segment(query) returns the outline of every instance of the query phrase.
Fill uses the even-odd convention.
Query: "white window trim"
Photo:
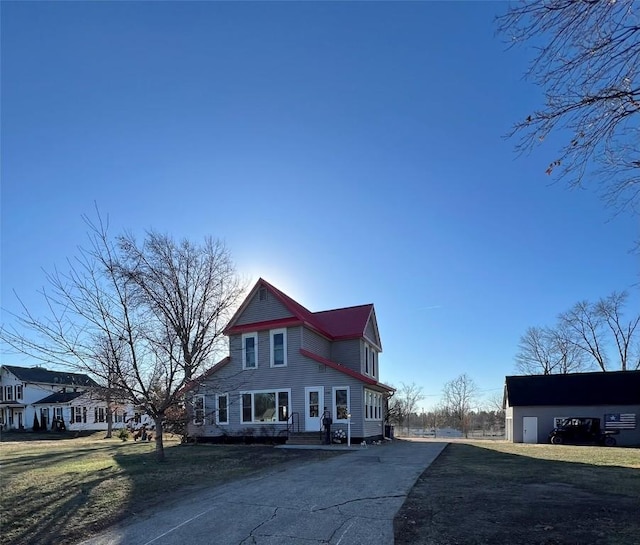
[[[378,374],[377,365],[378,353],[372,344],[365,341],[363,341],[364,345],[363,352],[363,356],[362,367],[361,371],[364,375],[376,378]]]
[[[229,396],[226,392],[225,394],[216,394],[216,424],[221,425],[229,425]],[[226,398],[226,406],[227,420],[222,422],[219,418],[219,398]]]
[[[374,378],[378,377],[377,376],[376,368],[377,356],[377,351],[371,347],[370,348],[370,352],[371,358],[370,366],[371,376]]]
[[[285,328],[270,330],[270,367],[277,367],[275,368],[287,367],[288,362],[287,353],[288,352],[287,345],[287,329]],[[283,334],[283,356],[284,364],[274,365],[274,336],[277,334]]]
[[[364,374],[369,376],[370,372],[370,348],[369,346],[365,341],[364,346]]]
[[[382,404],[383,396],[381,393],[366,389],[364,391],[364,413],[366,421],[382,421]],[[375,416],[377,412],[378,416]]]
[[[347,390],[347,413],[349,414],[351,413],[350,404],[350,386],[334,386],[332,389],[332,403],[333,423],[347,423],[349,419],[339,419],[338,417],[336,399],[336,390]]]
[[[198,425],[204,425],[206,420],[206,402],[204,394],[195,394],[192,401],[193,411],[193,424]],[[195,403],[196,398],[202,398],[202,420],[197,420],[196,417],[196,401]]]
[[[242,370],[252,370],[258,368],[258,335],[257,331],[252,333],[248,333],[242,334]],[[254,338],[255,362],[255,367],[246,367],[246,347],[245,340],[248,338]]]
[[[276,415],[278,411],[278,394],[285,392],[288,394],[287,413],[288,418],[291,414],[291,405],[292,401],[291,394],[291,388],[281,388],[279,389],[270,389],[258,390],[240,391],[239,395],[240,423],[246,425],[254,424],[265,425],[278,425],[286,424],[288,419],[283,421],[277,420],[274,422],[253,421],[254,414],[254,395],[264,393],[276,393]],[[251,393],[251,413],[252,421],[243,421],[243,395]]]

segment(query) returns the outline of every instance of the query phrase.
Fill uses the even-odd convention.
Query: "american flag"
[[[605,414],[605,428],[610,429],[636,429],[636,414],[632,413],[611,413],[609,414]]]

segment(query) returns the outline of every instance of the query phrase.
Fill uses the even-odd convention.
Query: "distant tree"
[[[553,131],[566,139],[557,156],[550,161],[547,174],[557,171],[570,187],[579,187],[589,177],[599,181],[605,202],[619,210],[626,209],[638,211],[640,192],[640,85],[639,79],[640,55],[640,20],[638,3],[631,0],[549,0],[545,1],[524,1],[511,4],[507,12],[498,18],[498,29],[512,44],[531,43],[537,54],[526,75],[544,90],[546,103],[543,108],[525,115],[523,120],[515,124],[511,135],[521,135],[517,150],[527,150],[544,141]]]
[[[419,402],[424,399],[423,389],[414,383],[409,384],[401,383],[400,389],[398,388],[393,396],[389,401],[389,420],[401,427],[406,426],[408,428],[410,418],[412,414],[417,412]]]
[[[587,368],[585,354],[576,344],[568,328],[561,324],[553,328],[545,327],[530,327],[520,339],[519,350],[515,357],[517,370],[523,374],[563,374],[582,371]]]
[[[488,411],[492,411],[498,413],[504,420],[505,412],[505,405],[504,392],[501,392],[493,394],[486,399],[485,405]]]
[[[570,331],[576,347],[591,358],[602,371],[610,370],[613,365],[612,361],[617,361],[616,367],[620,370],[629,370],[640,369],[640,353],[639,349],[640,335],[640,312],[634,312],[629,320],[623,319],[624,309],[629,295],[625,292],[614,292],[608,296],[603,298],[596,302],[582,301],[576,304],[569,310],[560,315],[560,321],[566,329]],[[616,354],[612,357],[609,349],[613,347]]]
[[[11,328],[3,327],[0,334],[5,342],[19,351],[46,362],[74,367],[95,376],[108,391],[116,392],[154,417],[157,460],[164,460],[163,425],[167,410],[183,401],[185,385],[216,360],[222,337],[222,331],[243,292],[228,250],[221,242],[208,238],[201,246],[185,240],[177,242],[169,236],[150,231],[140,243],[131,235],[126,234],[112,239],[108,234],[107,225],[99,216],[95,223],[85,217],[89,230],[89,248],[80,248],[78,258],[69,261],[69,273],[54,272],[47,276],[50,291],[41,291],[50,315],[42,319],[35,316],[22,304],[22,314],[14,314],[18,326]]]
[[[478,389],[473,379],[465,373],[446,383],[443,389],[443,393],[442,404],[452,416],[457,427],[468,437],[470,418],[474,405],[478,397]]]

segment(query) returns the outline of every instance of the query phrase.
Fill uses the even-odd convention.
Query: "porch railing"
[[[293,412],[288,419],[287,424],[287,433],[296,433],[300,431],[300,417],[298,412]]]

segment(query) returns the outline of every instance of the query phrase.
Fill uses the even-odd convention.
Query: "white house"
[[[52,371],[39,366],[31,367],[23,367],[4,365],[0,367],[0,426],[2,430],[49,430],[64,429],[72,431],[99,430],[107,430],[108,403],[99,395],[99,385],[86,374]],[[113,415],[113,429],[123,428],[130,421],[141,416],[130,405],[116,404]]]

